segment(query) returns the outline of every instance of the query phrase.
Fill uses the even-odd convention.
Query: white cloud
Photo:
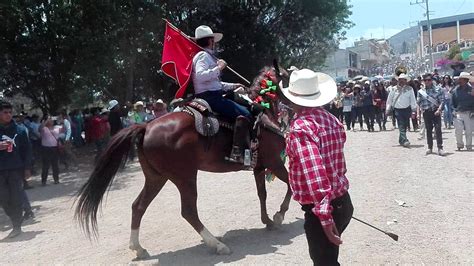
[[[376,28],[372,28],[365,30],[365,32],[360,36],[348,35],[346,40],[342,41],[341,42],[339,47],[344,48],[349,47],[353,45],[354,41],[358,40],[362,37],[366,39],[375,38],[385,38],[387,39],[397,33],[401,31],[403,29],[386,28],[382,27],[378,27]]]

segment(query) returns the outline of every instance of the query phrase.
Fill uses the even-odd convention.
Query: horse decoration
[[[200,235],[206,245],[212,248],[219,254],[230,254],[230,249],[207,230],[199,218],[196,204],[197,198],[197,170],[212,172],[223,172],[238,171],[246,169],[244,165],[226,161],[225,157],[230,151],[232,144],[232,130],[221,125],[217,132],[211,116],[212,110],[208,108],[200,112],[176,112],[168,114],[143,125],[136,125],[120,130],[110,141],[108,146],[100,157],[88,180],[80,190],[76,204],[75,216],[88,236],[97,235],[97,213],[105,193],[112,182],[119,168],[123,164],[132,145],[136,144],[139,161],[145,177],[144,187],[132,205],[132,216],[129,248],[134,251],[139,259],[147,258],[150,254],[140,245],[139,234],[141,220],[147,208],[166,183],[170,181],[177,187],[181,197],[181,215]],[[288,173],[280,156],[285,147],[284,137],[274,124],[277,120],[278,106],[278,85],[277,73],[274,68],[265,67],[254,81],[248,94],[243,96],[254,102],[250,106],[261,106],[265,110],[257,116],[255,126],[256,130],[255,139],[258,143],[258,152],[253,165],[253,172],[257,188],[257,193],[260,201],[261,221],[270,229],[281,224],[289,207],[291,192],[288,182]],[[267,214],[266,201],[265,172],[266,168],[287,184],[287,191],[278,211],[271,220]],[[196,127],[196,115],[208,112],[207,117],[200,122],[206,129],[199,133]],[[194,109],[199,109],[196,104]]]

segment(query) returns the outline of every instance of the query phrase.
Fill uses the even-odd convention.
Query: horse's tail
[[[97,213],[101,202],[106,191],[110,186],[118,170],[126,160],[129,152],[138,135],[139,145],[141,145],[143,140],[143,136],[146,129],[146,125],[134,125],[118,132],[110,141],[106,149],[99,158],[93,171],[89,179],[79,191],[77,197],[77,204],[75,212],[75,218],[89,237],[91,236],[91,232],[96,236],[98,235],[97,224]]]

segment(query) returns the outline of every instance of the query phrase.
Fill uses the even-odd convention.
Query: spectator
[[[374,130],[374,116],[373,103],[373,99],[372,94],[370,88],[370,82],[365,80],[363,88],[361,92],[362,100],[362,111],[367,128],[369,132],[373,132]]]
[[[352,124],[354,125],[356,121],[358,121],[360,126],[360,129],[362,132],[363,128],[363,120],[362,115],[363,101],[363,97],[361,94],[360,89],[361,91],[361,86],[357,83],[354,87],[353,93],[353,97],[352,118]],[[351,131],[355,131],[355,127],[353,126]]]
[[[453,124],[453,109],[451,100],[452,98],[453,88],[454,90],[453,82],[450,76],[449,75],[445,75],[441,81],[440,84],[445,96],[445,104],[444,108],[443,117],[444,124],[446,129],[451,129],[451,128]]]
[[[441,128],[441,114],[445,100],[443,91],[439,87],[434,85],[432,80],[433,74],[424,74],[423,77],[424,85],[424,89],[419,91],[417,100],[418,108],[418,116],[421,117],[420,110],[424,111],[423,112],[423,118],[426,129],[428,149],[426,153],[427,155],[432,153],[433,145],[433,138],[432,133],[434,128],[436,132],[436,136],[438,151],[439,156],[445,156],[443,149],[443,144]]]
[[[344,92],[343,103],[343,109],[344,119],[346,123],[346,127],[349,132],[354,126],[354,121],[352,117],[353,101],[354,96],[353,95],[351,88],[347,87],[346,87]]]
[[[398,78],[398,86],[390,92],[387,100],[386,113],[390,112],[392,109],[392,107],[399,126],[399,144],[405,147],[410,147],[410,143],[406,135],[406,133],[410,117],[410,114],[416,114],[416,101],[414,93],[413,88],[407,85],[409,79],[408,75],[402,73]]]
[[[81,111],[76,109],[75,111],[74,109],[70,117],[71,118],[72,128],[72,140],[73,144],[76,148],[80,147],[84,145],[84,140],[82,136],[82,133],[84,129],[84,120]]]
[[[23,189],[23,180],[28,179],[31,175],[31,159],[32,155],[31,146],[28,137],[27,131],[23,127],[19,127],[12,119],[12,105],[5,101],[0,101],[0,162],[2,162],[0,165],[0,204],[11,221],[13,229],[6,238],[13,238],[21,234],[22,214],[25,193]]]
[[[452,103],[455,110],[455,119],[454,121],[457,146],[458,150],[464,149],[463,132],[466,138],[466,148],[468,151],[472,151],[472,138],[474,127],[474,116],[472,115],[474,112],[474,91],[468,81],[474,81],[474,77],[466,72],[462,72],[459,76],[458,80],[459,86],[458,84],[454,90],[452,98]]]
[[[162,99],[158,99],[155,104],[154,102],[153,109],[153,113],[155,118],[158,118],[168,113],[167,109],[167,105],[164,103]]]
[[[72,151],[72,141],[71,143],[72,130],[71,123],[67,114],[66,111],[62,111],[58,118],[58,122],[61,127],[60,131],[61,133],[59,136],[59,141],[61,141],[62,147],[61,153],[60,160],[64,165],[66,170],[70,169],[69,168],[69,160],[75,165],[73,166],[77,166],[77,159],[75,155]]]
[[[378,124],[379,128],[380,131],[384,130],[385,132],[386,128],[386,125],[387,117],[385,113],[386,103],[386,99],[387,101],[388,94],[383,85],[376,82],[374,85],[373,97],[374,105],[375,117]]]
[[[144,109],[144,103],[141,101],[137,101],[134,105],[134,109],[130,114],[129,112],[129,117],[132,124],[142,124],[146,122],[145,120],[146,114],[145,110]]]
[[[96,151],[95,162],[97,162],[99,158],[107,144],[108,140],[110,136],[110,126],[108,122],[108,114],[110,113],[105,109],[101,111],[96,110],[91,122],[91,140],[95,143],[96,147]]]
[[[108,121],[110,126],[110,135],[112,136],[114,135],[123,128],[123,125],[121,119],[121,112],[119,102],[116,100],[111,100],[109,103],[108,109],[110,112],[108,117]]]
[[[41,181],[43,186],[45,186],[47,181],[48,173],[50,165],[52,168],[54,184],[59,184],[59,169],[58,165],[59,161],[59,155],[60,143],[59,139],[60,133],[60,127],[55,127],[54,123],[57,121],[57,117],[53,117],[46,115],[42,120],[40,128],[41,139],[42,153],[42,166]]]

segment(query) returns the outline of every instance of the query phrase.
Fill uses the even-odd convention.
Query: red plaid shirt
[[[344,127],[338,119],[322,108],[308,108],[301,112],[296,114],[294,119],[291,124],[289,133],[287,139],[286,152],[289,158],[289,182],[293,192],[293,198],[301,204],[314,204],[313,213],[319,217],[322,225],[327,225],[333,223],[331,200],[332,200],[345,194],[349,187],[349,183],[345,175],[346,171],[346,167],[343,150],[346,137]]]

